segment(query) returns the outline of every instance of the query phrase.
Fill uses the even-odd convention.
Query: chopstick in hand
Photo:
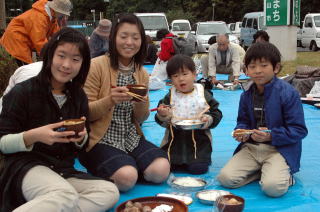
[[[146,101],[142,96],[128,91],[127,93],[126,91],[127,94],[143,102],[147,102]]]

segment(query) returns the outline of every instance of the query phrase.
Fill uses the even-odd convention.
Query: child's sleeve
[[[250,116],[248,110],[249,110],[247,105],[249,104],[245,103],[244,93],[242,93],[241,97],[240,97],[238,113],[237,120],[237,124],[235,128],[236,129],[251,129],[250,124]]]
[[[165,127],[165,128],[169,126],[169,120],[162,119],[158,114],[157,112],[155,115],[155,120],[160,126]],[[159,101],[157,106],[158,108],[160,104],[170,105],[170,91],[164,98]]]
[[[281,103],[283,124],[278,127],[273,127],[271,132],[272,138],[272,145],[277,146],[283,146],[292,144],[297,142],[304,138],[308,133],[305,123],[303,108],[300,100],[300,96],[296,90],[289,95],[286,96],[285,100]]]
[[[213,120],[212,119],[212,124],[207,128],[213,128],[217,126],[220,122],[223,116],[221,111],[220,111],[218,107],[219,107],[219,103],[209,92],[205,90],[205,98],[207,102],[210,107],[209,111],[208,111],[204,114],[211,116]]]

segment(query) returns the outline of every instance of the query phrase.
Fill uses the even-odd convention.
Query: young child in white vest
[[[185,171],[192,174],[201,174],[206,173],[211,162],[212,144],[212,136],[210,130],[218,125],[222,117],[222,113],[218,108],[219,104],[207,90],[200,84],[195,83],[196,75],[195,65],[191,57],[179,54],[171,58],[168,62],[166,70],[169,78],[171,79],[173,85],[168,94],[163,99],[159,101],[157,113],[155,117],[157,123],[166,128],[166,131],[161,146],[167,153],[170,160],[172,171]],[[204,123],[200,129],[186,130],[176,127],[176,123],[182,120],[199,120]]]

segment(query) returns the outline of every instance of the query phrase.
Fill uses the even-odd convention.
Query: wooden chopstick
[[[142,96],[128,91],[127,93],[126,91],[127,94],[143,102],[147,102],[146,101]]]
[[[143,102],[147,102],[146,101],[142,96],[128,91],[127,93],[126,91],[127,94]],[[111,85],[111,88],[116,88],[116,86]]]

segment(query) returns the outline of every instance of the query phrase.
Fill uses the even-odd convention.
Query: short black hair
[[[253,43],[256,43],[256,40],[260,37],[261,37],[267,42],[269,42],[269,36],[267,32],[263,30],[258,30],[253,36]]]
[[[60,31],[56,32],[47,43],[46,43],[41,51],[41,55],[43,59],[43,65],[39,75],[38,75],[42,82],[48,85],[51,85],[51,77],[52,79],[51,67],[53,60],[54,54],[58,46],[67,43],[71,43],[76,45],[79,49],[82,59],[82,63],[79,72],[76,77],[73,78],[71,82],[68,83],[69,88],[73,89],[77,89],[79,87],[83,87],[87,77],[89,71],[91,59],[90,56],[90,51],[87,40],[84,35],[80,32],[72,28],[67,27],[63,27]]]
[[[274,69],[275,68],[277,64],[281,62],[281,54],[277,47],[271,43],[267,42],[259,42],[252,44],[246,52],[244,59],[244,63],[247,68],[251,61],[259,60],[264,59],[271,62],[271,63]]]
[[[169,60],[166,67],[167,74],[169,78],[173,75],[177,73],[181,70],[183,70],[186,68],[190,70],[190,71],[194,73],[196,72],[195,65],[195,64],[192,58],[186,55],[181,54],[177,54],[170,58]]]
[[[129,13],[121,13],[123,14],[118,14],[113,20],[110,34],[109,39],[109,49],[110,61],[112,68],[117,69],[118,69],[119,65],[118,60],[119,54],[116,47],[116,37],[119,29],[122,24],[126,23],[136,25],[140,33],[141,41],[141,45],[139,51],[133,56],[134,63],[140,67],[142,66],[145,60],[147,53],[147,41],[145,35],[145,31],[143,25],[141,21],[136,15]]]
[[[158,30],[156,34],[156,38],[160,40],[164,38],[165,36],[166,35],[170,33],[168,29],[162,29]]]
[[[214,35],[210,37],[208,41],[208,44],[211,45],[217,42],[216,39],[216,35]]]

